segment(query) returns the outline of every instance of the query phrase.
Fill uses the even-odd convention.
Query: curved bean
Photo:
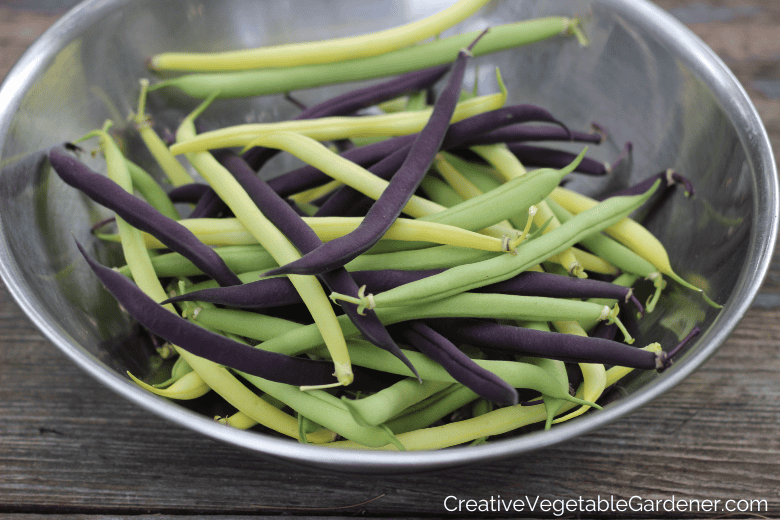
[[[171,399],[182,400],[189,400],[198,398],[208,393],[211,389],[196,372],[190,372],[180,378],[175,382],[166,388],[159,388],[145,383],[128,372],[129,377],[137,384],[143,388],[157,395]]]
[[[227,267],[219,256],[198,240],[196,236],[178,222],[163,215],[145,201],[136,197],[132,193],[109,178],[92,171],[77,159],[55,148],[49,154],[51,165],[63,181],[80,190],[96,202],[112,210],[126,222],[136,229],[150,233],[159,239],[164,245],[188,258],[203,271],[223,285],[233,285],[241,283],[234,273]],[[122,165],[126,167],[126,163],[122,159]],[[104,136],[103,140],[111,138]]]
[[[401,329],[403,335],[409,343],[443,367],[455,380],[471,389],[481,397],[505,406],[510,406],[518,403],[518,395],[516,390],[505,381],[496,375],[477,364],[453,344],[449,339],[430,327],[424,322],[417,320],[412,320],[404,323]]]
[[[283,68],[304,65],[330,63],[380,55],[409,46],[438,34],[471,16],[490,0],[459,0],[447,8],[424,19],[389,29],[361,35],[317,41],[292,43],[249,49],[221,52],[193,53],[164,53],[155,55],[150,58],[148,65],[150,69],[158,71],[170,70],[187,71],[227,71],[272,68]]]
[[[665,368],[664,356],[652,354],[619,342],[590,337],[586,335],[573,333],[575,328],[567,326],[564,332],[546,332],[527,328],[472,319],[434,318],[425,321],[441,334],[453,341],[461,342],[478,347],[511,352],[519,355],[541,357],[580,363],[596,363],[626,366],[648,370],[660,370]]]
[[[281,355],[247,346],[193,324],[173,313],[166,311],[127,278],[113,270],[99,264],[88,255],[81,245],[77,243],[79,250],[102,283],[130,315],[154,334],[176,345],[186,345],[186,349],[194,355],[271,380],[300,385],[332,383],[332,364],[312,360]]]
[[[204,358],[193,354],[186,350],[174,345],[173,347],[205,382],[229,403],[238,409],[243,411],[262,424],[276,431],[293,437],[297,437],[297,428],[294,420],[260,399],[230,374],[227,370]],[[129,268],[141,294],[150,296],[153,301],[162,301],[166,295],[152,267],[150,258],[141,241],[140,233],[119,218],[116,223],[123,238],[122,245]],[[131,180],[127,172],[125,159],[106,131],[98,133],[105,152],[109,175],[128,191],[132,191]],[[106,268],[110,276],[114,276],[115,271]],[[117,277],[127,280],[123,275],[116,273]],[[172,305],[169,310],[173,311]]]

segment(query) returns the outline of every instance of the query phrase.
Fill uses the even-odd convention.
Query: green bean
[[[488,192],[504,184],[499,180],[500,176],[493,167],[468,161],[456,155],[444,151],[440,154],[469,181],[479,188],[483,193]],[[528,216],[525,212],[521,212],[508,218],[509,222],[517,229],[521,229],[525,227]]]
[[[388,269],[395,269],[416,270],[451,267],[462,264],[476,262],[501,255],[501,253],[492,252],[445,245],[426,248],[419,250],[392,252],[377,254],[364,254],[344,266],[350,271]]]
[[[526,175],[515,178],[490,191],[464,201],[456,205],[434,214],[420,217],[420,220],[445,223],[473,230],[478,230],[500,222],[513,215],[521,212],[528,211],[529,207],[538,203],[559,184],[561,180],[575,168],[578,161],[577,159],[568,166],[560,170],[546,169],[540,169]]]
[[[484,192],[471,182],[460,172],[440,153],[437,156],[434,165],[436,170],[457,193],[464,201],[482,195]],[[514,232],[514,228],[510,222],[505,220],[494,225],[505,230],[506,234],[510,235]],[[453,206],[456,204],[444,204],[448,206]]]
[[[420,186],[427,195],[429,199],[445,207],[451,207],[462,202],[466,199],[459,194],[455,189],[445,182],[438,178],[429,174],[424,177]]]
[[[528,173],[516,156],[502,143],[497,144],[474,146],[470,149],[479,155],[500,174],[505,183],[519,177],[525,177]],[[535,204],[537,211],[534,215],[534,222],[538,227],[549,220],[548,229],[544,232],[549,232],[561,225],[545,201],[541,200]],[[572,275],[583,278],[586,274],[575,256],[573,251],[569,248],[561,252],[558,257],[562,266]],[[583,160],[586,148],[580,155],[576,161],[577,165]],[[572,169],[576,168],[575,164]]]
[[[193,318],[197,322],[209,328],[221,328],[233,334],[261,341],[267,341],[299,328],[300,324],[278,318],[257,313],[252,313],[251,320],[231,309],[215,307],[211,308],[200,308]]]
[[[449,382],[425,381],[421,383],[415,378],[407,378],[369,396],[359,399],[349,399],[342,396],[342,400],[357,421],[373,425],[379,425],[385,423],[408,407],[450,386]]]
[[[387,427],[361,425],[356,421],[340,400],[321,390],[303,391],[294,386],[277,383],[248,374],[240,373],[244,378],[259,389],[287,404],[292,409],[346,438],[366,447],[380,447],[388,444],[392,444],[399,449],[404,449]]]
[[[479,398],[475,392],[467,387],[457,384],[452,384],[445,389],[414,406],[410,406],[404,413],[390,420],[386,424],[396,435],[407,432],[427,427],[465,405]]]
[[[214,248],[215,252],[224,260],[227,266],[241,278],[240,274],[252,271],[262,272],[279,265],[259,243],[250,245],[224,246]],[[152,259],[152,264],[157,276],[161,278],[172,277],[184,277],[202,275],[202,271],[191,262],[178,253],[170,252],[158,255]],[[118,271],[127,276],[131,276],[127,266],[121,266]]]
[[[128,171],[131,177],[132,185],[148,203],[165,216],[174,220],[179,220],[180,216],[170,199],[160,185],[144,170],[139,166],[131,161],[126,160]]]
[[[431,199],[447,206],[451,206],[466,199],[473,198],[484,193],[480,188],[458,170],[445,158],[443,154],[439,154],[436,163],[437,170],[443,175],[454,188],[457,187],[463,192],[459,195],[454,193],[446,193],[450,188],[431,176],[426,177],[428,189],[438,191],[439,196],[444,195],[446,200]],[[576,261],[584,270],[604,274],[617,274],[617,268],[606,261],[576,247],[572,247],[570,251]],[[563,265],[571,265],[567,258],[562,257],[568,253],[564,252],[550,257],[549,261],[557,262]],[[505,229],[507,235],[515,231],[512,223],[505,221],[495,225]],[[503,184],[496,182],[491,184],[489,190],[499,189]],[[522,208],[524,204],[518,204],[518,208]],[[512,218],[511,214],[506,218]]]
[[[153,85],[150,90],[173,86],[193,97],[205,98],[218,90],[221,97],[244,97],[286,92],[329,84],[357,81],[403,73],[452,62],[460,50],[468,46],[482,31],[474,31],[390,52],[380,56],[350,60],[332,64],[306,65],[277,70],[243,71],[228,73],[192,74],[166,80]],[[473,50],[475,56],[491,53],[563,34],[573,34],[581,39],[582,33],[577,20],[563,17],[551,17],[491,27],[490,31]]]
[[[623,271],[630,272],[646,278],[652,279],[656,274],[660,274],[655,266],[622,244],[607,236],[601,233],[583,239],[582,243],[589,249],[598,255],[607,259]],[[552,199],[548,199],[547,203],[562,223],[570,220],[575,216]]]
[[[480,262],[452,268],[440,274],[365,298],[365,304],[371,307],[396,306],[410,302],[425,303],[489,284],[505,280],[571,247],[583,238],[615,224],[623,219],[652,195],[660,181],[643,195],[627,197],[614,197],[606,200],[596,207],[581,213],[566,224],[538,237],[526,242],[518,248],[515,255],[504,255]]]
[[[599,232],[582,240],[583,245],[601,257],[607,260],[624,272],[633,273],[654,282],[655,292],[647,301],[645,307],[646,312],[652,312],[659,297],[666,284],[663,276],[655,266],[629,248],[609,236]],[[573,218],[572,214],[553,200],[548,198],[548,204],[563,223]]]
[[[422,250],[404,251],[394,253],[368,254],[362,255],[344,266],[350,271],[390,269],[416,270],[451,267],[465,263],[470,263],[497,256],[500,253],[450,246],[434,246]],[[244,283],[260,278],[268,269],[278,265],[259,244],[248,246],[228,246],[215,248],[216,252],[222,256],[226,263],[239,277]],[[202,274],[193,264],[176,253],[166,253],[153,258],[153,265],[159,277],[190,276]],[[127,276],[132,276],[126,265],[118,269]],[[206,288],[216,286],[209,282],[203,282],[198,288]]]

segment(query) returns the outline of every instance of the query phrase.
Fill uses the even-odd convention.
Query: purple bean
[[[649,177],[646,179],[634,185],[624,189],[618,192],[612,193],[600,200],[610,197],[625,195],[634,195],[638,193],[643,193],[659,179],[666,182],[662,186],[666,188],[670,188],[677,185],[681,185],[684,187],[686,196],[693,197],[695,192],[694,186],[690,180],[671,169],[667,169]]]
[[[468,145],[477,136],[491,133],[500,129],[527,122],[547,122],[558,126],[553,127],[562,130],[567,136],[571,137],[571,133],[566,125],[559,121],[547,110],[537,105],[525,104],[520,104],[501,108],[469,117],[450,126],[442,144],[442,149],[451,149]]]
[[[558,168],[562,168],[571,163],[578,155],[569,152],[543,147],[532,146],[517,142],[507,143],[507,145],[510,151],[525,165],[540,167]],[[574,171],[588,175],[601,176],[608,174],[608,166],[590,158],[584,157]]]
[[[235,286],[203,289],[172,297],[160,303],[164,304],[188,301],[199,301],[234,307],[258,310],[302,303],[302,299],[289,279],[285,277],[263,279]]]
[[[583,279],[575,277],[550,273],[526,271],[510,279],[480,288],[477,292],[487,292],[505,294],[515,294],[531,296],[542,296],[562,298],[601,298],[614,299],[626,302],[631,301],[642,315],[643,307],[630,288],[621,286],[608,282],[592,279]]]
[[[300,251],[305,254],[320,247],[323,243],[316,234],[293,209],[262,180],[256,174],[242,158],[229,152],[221,155],[219,160],[234,177],[261,211],[292,243]],[[355,305],[346,303],[341,306],[345,313],[367,340],[379,347],[390,352],[403,361],[419,379],[416,370],[397,345],[373,311],[369,310],[363,314],[359,314]],[[358,298],[359,288],[345,268],[342,267],[319,275],[320,281],[324,283],[331,292],[345,293]]]
[[[332,362],[314,360],[289,356],[251,347],[205,329],[167,310],[148,296],[128,278],[114,270],[100,264],[90,257],[77,241],[77,246],[92,269],[105,287],[128,313],[151,332],[199,357],[272,381],[294,385],[322,385],[335,382]]]
[[[209,185],[200,183],[190,183],[179,186],[172,189],[167,193],[172,202],[177,203],[187,203],[196,204],[206,191],[213,191]]]
[[[173,203],[187,203],[195,205],[188,218],[211,218],[219,216],[229,211],[227,205],[221,200],[213,189],[208,184],[194,183],[190,183],[174,188],[167,194]]]
[[[568,129],[561,123],[546,109],[533,105],[526,105],[509,106],[487,112],[470,117],[453,124],[449,127],[440,148],[447,150],[468,145],[474,137],[501,127],[527,121],[542,121],[556,124],[558,129],[568,135]],[[342,186],[317,211],[316,216],[353,215],[362,208],[366,197],[349,186]],[[400,167],[411,146],[399,142],[394,152],[369,168],[370,172],[385,180],[391,179]]]
[[[697,326],[690,331],[688,335],[684,338],[674,347],[666,354],[669,366],[671,365],[673,357],[677,355],[694,337],[701,333],[701,329]]]
[[[465,146],[482,145],[516,142],[543,141],[568,141],[601,144],[603,135],[592,132],[584,132],[564,129],[556,126],[532,126],[521,124],[517,124],[497,129],[474,137],[468,140]]]
[[[430,87],[442,78],[450,69],[449,63],[426,69],[411,72],[378,84],[346,93],[308,108],[301,113],[298,118],[303,119],[311,119],[325,117],[335,114],[348,114],[409,93],[413,93]]]
[[[209,188],[202,195],[198,200],[196,205],[193,209],[188,218],[215,218],[229,210],[228,206],[224,202],[213,189]]]
[[[431,115],[423,130],[419,133],[403,163],[386,188],[354,231],[341,237],[326,243],[295,261],[270,271],[269,274],[317,274],[341,267],[367,250],[379,241],[400,214],[415,191],[432,163],[443,142],[458,100],[467,62],[471,53],[469,48],[459,53],[447,84],[435,104]],[[484,31],[472,45],[478,41]]]
[[[427,88],[437,82],[449,69],[449,64],[411,72],[376,85],[351,91],[303,110],[294,120],[299,120],[351,114],[359,110],[396,97],[408,93]],[[279,151],[255,147],[243,153],[243,157],[256,172],[272,157]]]
[[[481,367],[459,349],[449,340],[421,321],[414,320],[403,323],[401,327],[402,334],[412,346],[441,365],[453,378],[485,399],[492,401],[505,406],[512,406],[518,403],[518,391],[502,379],[491,372]]]
[[[110,209],[132,226],[153,235],[167,247],[188,259],[203,272],[224,286],[241,284],[240,280],[228,267],[215,251],[199,241],[193,233],[179,223],[163,215],[145,201],[128,192],[112,180],[91,170],[77,159],[55,148],[50,151],[49,156],[52,167],[64,182],[81,191],[94,201]]]
[[[430,326],[452,341],[463,342],[477,347],[497,350],[522,355],[555,359],[571,362],[598,363],[644,369],[664,369],[666,354],[646,351],[617,341],[537,330],[502,324],[485,320],[467,319],[436,318],[425,320]]]
[[[617,337],[618,328],[617,324],[613,322],[611,323],[605,320],[598,322],[588,334],[592,337],[613,340]]]
[[[606,298],[633,302],[641,314],[644,308],[630,289],[607,282],[593,279],[583,279],[550,273],[524,272],[511,279],[474,289],[475,292],[566,298]],[[267,278],[239,286],[221,288],[205,289],[172,298],[165,302],[189,301],[196,300],[229,306],[260,309],[302,303],[291,283],[285,278]],[[374,293],[378,293],[443,272],[443,268],[428,270],[385,270],[357,271],[349,273],[357,286],[366,286]]]

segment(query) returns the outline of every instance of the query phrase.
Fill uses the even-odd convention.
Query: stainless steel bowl
[[[333,470],[368,472],[422,471],[505,458],[563,442],[614,421],[662,394],[693,372],[721,345],[747,310],[766,272],[777,234],[778,194],[775,166],[767,135],[745,92],[723,63],[700,40],[668,14],[644,0],[496,0],[456,31],[551,14],[581,15],[592,45],[581,49],[573,39],[558,39],[474,60],[484,92],[495,88],[491,70],[500,66],[513,102],[535,102],[547,107],[574,128],[586,128],[594,120],[610,129],[610,140],[591,152],[602,160],[612,160],[627,141],[633,142],[633,165],[605,181],[577,180],[577,188],[593,193],[628,183],[668,167],[691,177],[698,188],[695,200],[672,196],[648,225],[665,243],[677,272],[702,284],[724,308],[718,313],[684,290],[670,290],[657,311],[640,322],[639,344],[658,339],[668,346],[696,322],[704,331],[665,374],[640,374],[628,383],[628,395],[599,411],[553,428],[477,446],[431,452],[395,453],[332,450],[221,426],[205,415],[142,391],[124,375],[128,369],[141,376],[150,371],[149,347],[138,336],[132,324],[102,290],[74,249],[73,237],[90,244],[89,225],[106,214],[52,176],[41,151],[94,129],[111,117],[120,128],[136,102],[138,78],[146,75],[144,58],[167,49],[214,50],[361,33],[393,26],[436,12],[442,3],[419,0],[341,0],[337,2],[236,0],[87,0],[69,12],[31,46],[6,78],[0,93],[0,268],[5,283],[28,316],[53,343],[89,373],[128,399],[181,425],[258,454]],[[226,102],[213,124],[279,118],[291,113],[279,96]],[[173,128],[195,102],[162,94],[150,97],[150,109],[161,126]],[[155,169],[131,131],[124,133],[127,152],[147,167]],[[347,89],[340,86],[299,93],[305,102]],[[105,261],[117,252],[102,247],[99,251]]]

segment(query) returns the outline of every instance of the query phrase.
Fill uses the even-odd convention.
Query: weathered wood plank
[[[284,514],[304,518],[439,516],[445,514],[444,499],[451,495],[464,499],[510,498],[593,499],[597,497],[716,500],[767,499],[771,509],[765,516],[780,515],[780,306],[774,299],[780,292],[780,263],[776,263],[764,287],[765,301],[750,311],[725,346],[694,375],[667,394],[623,420],[567,444],[499,463],[423,475],[372,477],[328,475],[257,458],[174,425],[123,400],[87,376],[43,338],[19,310],[4,288],[0,288],[0,515],[6,518],[31,520],[57,513],[60,518],[88,519],[132,514],[152,518],[187,518],[207,514],[264,518]],[[658,4],[679,16],[700,17],[688,24],[718,52],[743,82],[767,125],[776,149],[780,143],[780,101],[755,80],[780,78],[780,5],[774,0],[659,0]],[[0,5],[0,76],[54,17]],[[674,517],[710,517],[714,515],[675,513]],[[630,516],[659,517],[650,513]]]

